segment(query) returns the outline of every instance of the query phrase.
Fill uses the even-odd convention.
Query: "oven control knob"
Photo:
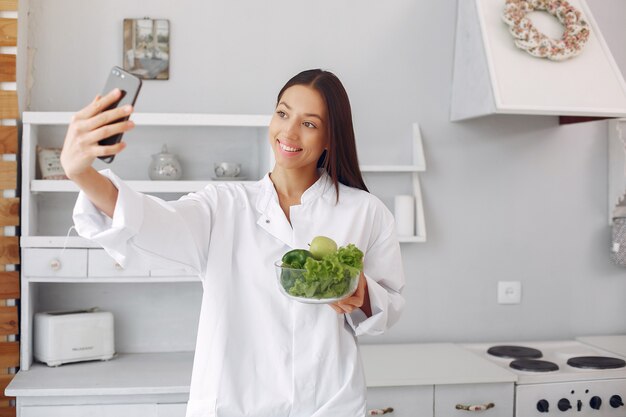
[[[559,400],[558,405],[559,410],[564,412],[572,408],[572,405],[571,405],[569,400],[565,398],[561,398],[563,399]]]
[[[547,400],[543,399],[537,402],[537,410],[542,413],[549,412],[549,403]]]
[[[610,404],[613,408],[617,408],[621,406],[624,406],[623,400],[622,400],[621,396],[617,395],[613,395],[610,399]]]
[[[590,400],[590,406],[592,409],[599,410],[601,406],[602,402],[601,398],[597,396],[593,396]]]

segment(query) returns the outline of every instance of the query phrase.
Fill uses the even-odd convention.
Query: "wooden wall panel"
[[[6,387],[12,379],[14,375],[8,374],[4,374],[6,375],[0,375],[0,400],[4,399],[13,398],[11,397],[6,397],[4,394]]]
[[[0,82],[16,82],[16,55],[10,54],[0,54]]]
[[[17,46],[17,19],[11,18],[0,18],[0,46]]]
[[[16,408],[14,407],[1,407],[0,410],[0,417],[16,417]]]
[[[19,367],[19,342],[0,342],[0,367],[4,368]]]
[[[0,299],[20,299],[20,288],[19,271],[2,271],[0,274]]]
[[[17,154],[18,146],[18,133],[17,126],[0,126],[0,154]]]
[[[16,0],[0,0],[0,11],[17,11],[18,9],[18,1]]]
[[[8,265],[19,265],[19,236],[0,236],[0,417],[16,417],[16,409],[13,405],[13,398],[4,396],[4,391],[14,376],[12,369],[19,367],[20,358],[19,345],[14,336],[19,335],[19,326],[18,307],[13,305],[9,300],[20,298],[19,271],[6,271]],[[9,83],[16,83],[16,58],[11,48],[7,51],[2,47],[16,47],[18,26],[16,18],[0,18],[0,82]],[[4,198],[0,197],[0,235],[4,235],[4,226],[19,226],[20,198]],[[0,90],[0,119],[20,119],[17,93],[8,86],[9,90]],[[18,129],[14,126],[6,126],[0,120],[0,155],[18,154]],[[17,172],[18,166],[16,161],[0,161],[0,190],[17,190]],[[8,16],[13,16],[18,9],[18,0],[0,0],[0,11],[9,11]]]
[[[19,241],[17,236],[2,236],[0,239],[0,265],[15,264],[20,264],[19,253]]]
[[[18,310],[16,306],[4,306],[0,308],[0,335],[14,335],[18,334],[19,330],[18,323]]]
[[[0,201],[0,226],[19,226],[20,204],[20,198],[2,198]]]
[[[19,115],[18,107],[18,103],[17,92],[12,90],[0,90],[0,119],[17,119]]]
[[[17,188],[17,161],[0,161],[0,190],[11,190]]]

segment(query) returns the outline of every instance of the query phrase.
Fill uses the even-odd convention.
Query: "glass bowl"
[[[357,290],[361,270],[352,276],[347,276],[336,279],[339,286],[342,281],[347,283],[345,291],[338,295],[335,294],[331,297],[325,297],[321,294],[314,294],[310,296],[302,295],[293,295],[289,290],[293,287],[296,282],[306,283],[305,277],[306,269],[301,269],[291,268],[286,266],[282,266],[282,261],[274,262],[278,286],[282,293],[290,299],[304,303],[317,304],[328,304],[337,302],[349,297]],[[318,283],[314,281],[303,287],[315,290]]]

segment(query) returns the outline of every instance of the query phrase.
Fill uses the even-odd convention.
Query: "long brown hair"
[[[369,192],[363,180],[358,161],[352,118],[350,102],[346,90],[340,81],[333,73],[319,69],[312,69],[301,72],[290,79],[282,88],[278,94],[277,103],[279,103],[285,90],[294,85],[303,85],[313,88],[320,93],[326,105],[328,114],[327,133],[329,140],[328,149],[323,152],[317,163],[317,168],[323,168],[331,178],[335,187],[338,201],[339,195],[339,183]]]

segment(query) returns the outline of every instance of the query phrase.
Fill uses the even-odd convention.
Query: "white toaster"
[[[114,340],[114,321],[112,312],[100,311],[96,308],[87,310],[47,312],[36,313],[34,319],[34,359],[45,363],[49,366],[56,366],[66,363],[91,360],[109,360],[115,355]]]

